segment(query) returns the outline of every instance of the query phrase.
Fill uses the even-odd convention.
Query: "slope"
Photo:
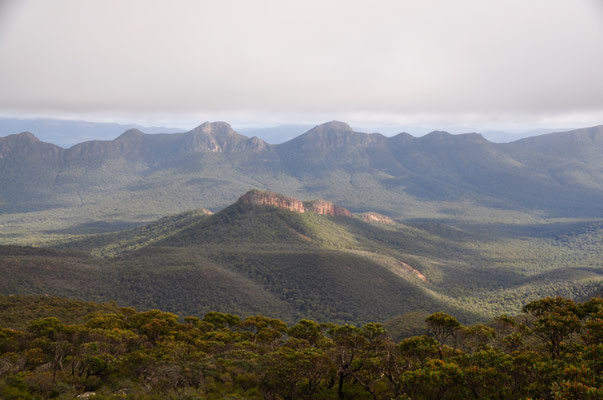
[[[0,286],[0,293],[44,293],[90,299],[111,299],[141,308],[161,308],[180,313],[197,315],[213,310],[249,315],[260,313],[291,321],[301,318],[313,318],[321,321],[358,322],[387,319],[412,311],[430,312],[443,310],[457,314],[465,321],[484,319],[496,314],[517,312],[525,302],[538,297],[561,294],[568,297],[582,298],[598,290],[603,285],[602,256],[603,223],[551,226],[539,236],[520,232],[512,226],[494,235],[488,233],[489,227],[471,229],[431,223],[402,224],[373,213],[370,222],[326,201],[303,201],[274,193],[254,190],[244,195],[234,204],[212,215],[196,212],[165,218],[151,225],[116,234],[93,235],[60,245],[57,250],[19,248],[16,255],[2,247],[6,255],[0,257],[0,271],[6,278]]]

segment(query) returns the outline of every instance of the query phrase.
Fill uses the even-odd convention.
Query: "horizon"
[[[113,122],[103,122],[67,119],[41,118],[7,118],[0,115],[0,138],[8,136],[27,132],[31,133],[38,139],[64,148],[68,148],[76,144],[92,140],[111,141],[130,129],[136,129],[146,134],[163,134],[186,133],[206,123],[215,123],[224,122],[231,126],[237,133],[250,137],[256,136],[272,145],[284,143],[306,133],[313,128],[333,122],[342,122],[350,126],[353,131],[368,134],[380,134],[386,137],[391,137],[401,134],[408,134],[416,138],[420,138],[433,132],[444,132],[454,135],[476,133],[493,143],[506,143],[529,137],[545,135],[551,133],[562,132],[595,127],[600,125],[560,128],[537,128],[526,130],[492,130],[466,129],[457,127],[433,128],[388,125],[356,126],[340,120],[331,120],[320,123],[265,125],[232,124],[228,121],[206,121],[182,128],[153,125],[143,125],[139,123]],[[77,128],[84,131],[77,136],[67,136],[61,135],[61,129],[68,133]],[[6,125],[16,127],[11,131]],[[104,128],[107,132],[99,133]]]
[[[603,77],[599,71],[603,70],[603,6],[595,0],[573,3],[540,0],[529,3],[521,2],[468,1],[461,7],[439,0],[416,4],[402,4],[382,0],[367,7],[361,2],[308,2],[287,4],[266,0],[251,5],[235,1],[214,3],[183,1],[178,8],[166,3],[61,0],[53,3],[9,0],[0,3],[0,87],[0,116],[8,118],[48,118],[190,129],[199,121],[226,120],[239,129],[285,125],[314,125],[321,121],[340,120],[363,130],[381,131],[400,128],[416,136],[435,129],[455,133],[475,131],[527,132],[536,129],[569,129],[600,124],[603,119]]]

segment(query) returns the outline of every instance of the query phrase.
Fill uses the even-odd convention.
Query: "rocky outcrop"
[[[272,206],[300,213],[308,212],[312,212],[323,215],[332,216],[339,216],[352,217],[351,212],[345,208],[323,200],[318,200],[303,202],[297,199],[272,192],[253,189],[240,197],[239,202],[252,205],[265,205]]]
[[[248,150],[263,150],[267,148],[268,144],[257,137],[249,138],[234,131],[228,123],[224,122],[207,122],[182,135],[183,139],[180,147],[180,151],[189,152],[222,152]]]
[[[205,215],[210,216],[214,214],[215,213],[211,211],[204,208],[202,208],[194,211],[195,215]]]
[[[388,217],[384,215],[378,213],[372,212],[367,212],[358,215],[360,219],[361,219],[366,222],[375,222],[387,224],[393,224],[396,222],[395,221]]]
[[[314,212],[318,214],[330,216],[342,216],[351,217],[352,215],[350,211],[345,208],[323,200],[315,200],[313,201],[305,202],[304,204],[307,210]]]
[[[253,138],[248,139],[246,143],[248,147],[254,150],[264,150],[268,149],[270,145],[260,138],[256,136],[251,137]]]
[[[305,212],[304,204],[299,200],[272,192],[256,190],[251,190],[240,197],[239,202],[252,205],[268,205],[301,213]]]

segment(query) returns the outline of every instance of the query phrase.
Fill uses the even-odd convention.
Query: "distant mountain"
[[[348,124],[337,121],[331,121],[331,122],[320,125],[313,128],[307,132],[287,142],[279,147],[288,151],[325,150],[334,148],[367,146],[382,145],[387,141],[386,137],[380,134],[370,134],[355,132]]]
[[[258,138],[241,135],[224,122],[205,123],[188,132],[171,134],[146,134],[133,128],[111,141],[88,141],[66,149],[38,140],[31,132],[0,137],[0,220],[14,235],[19,230],[54,229],[93,221],[141,223],[171,213],[202,207],[216,211],[235,201],[239,194],[252,188],[269,189],[292,196],[317,197],[340,204],[354,212],[372,211],[398,218],[426,218],[507,221],[554,218],[598,218],[603,216],[603,156],[601,126],[539,136],[506,144],[495,144],[474,133],[457,135],[436,131],[419,138],[403,133],[392,137],[355,131],[345,123],[334,121],[318,126],[285,143],[273,146]]]
[[[52,149],[53,159],[58,162],[68,163],[75,161],[84,162],[88,159],[112,159],[121,157],[143,159],[150,163],[162,163],[162,157],[194,153],[215,152],[226,152],[252,150],[264,150],[268,145],[260,139],[243,136],[234,131],[228,123],[220,122],[203,124],[186,133],[162,134],[146,134],[137,129],[129,129],[111,141],[104,141],[96,140],[79,143],[67,149],[41,141],[30,132],[25,132],[0,138],[0,155],[7,160],[13,157],[38,157],[38,150],[45,148]]]
[[[66,148],[81,142],[91,140],[111,140],[113,139],[128,129],[138,129],[147,133],[169,133],[182,132],[183,129],[163,127],[149,127],[133,124],[102,123],[98,122],[78,121],[54,119],[29,119],[7,118],[0,118],[0,136],[19,133],[24,131],[35,132],[40,139],[60,146]]]
[[[131,230],[114,233],[74,237],[52,249],[0,246],[0,294],[51,294],[86,299],[114,300],[141,308],[160,308],[189,315],[198,315],[214,310],[247,315],[261,313],[291,321],[310,317],[321,321],[354,322],[383,321],[411,311],[432,312],[442,310],[454,313],[465,321],[474,321],[504,312],[517,313],[526,300],[556,294],[577,298],[587,296],[603,285],[603,274],[593,264],[597,258],[596,244],[603,236],[603,224],[584,225],[576,236],[563,238],[564,254],[548,241],[508,239],[500,246],[500,237],[434,224],[404,224],[385,218],[365,220],[364,215],[353,214],[341,206],[322,200],[304,201],[272,192],[252,190],[215,215],[202,209],[172,216]],[[567,227],[558,227],[555,232],[568,232]]]
[[[480,131],[481,134],[488,140],[495,143],[507,143],[529,137],[538,136],[551,133],[558,132],[562,132],[571,130],[572,129],[546,128],[540,128],[520,132],[498,131],[493,130],[487,131]]]
[[[525,138],[505,145],[513,154],[518,154],[522,159],[527,160],[529,154],[539,154],[557,158],[561,161],[566,160],[579,160],[583,162],[591,162],[598,165],[603,159],[603,125],[589,128],[578,129],[565,132],[558,132],[536,137]]]
[[[313,125],[280,125],[269,127],[251,127],[239,128],[238,131],[243,134],[249,136],[256,136],[271,144],[279,144],[290,140],[313,128]],[[562,132],[572,130],[570,129],[548,128],[541,128],[522,131],[484,130],[468,127],[463,132],[469,132],[474,131],[479,132],[486,139],[494,143],[507,143],[521,139],[556,132]],[[378,132],[388,137],[394,136],[402,132],[408,132],[417,137],[423,136],[434,130],[423,126],[407,125],[365,125],[367,126],[355,127],[353,129],[363,132]],[[453,131],[454,134],[461,133],[457,126]]]

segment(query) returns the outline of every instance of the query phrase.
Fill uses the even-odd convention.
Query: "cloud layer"
[[[435,117],[465,119],[558,118],[565,115],[578,115],[589,121],[600,117],[603,107],[603,10],[596,0],[572,1],[560,0],[506,1],[476,0],[453,2],[445,0],[409,1],[260,0],[254,1],[96,1],[7,1],[0,10],[0,110],[5,114],[79,114],[94,113],[171,118],[199,115],[218,116],[239,115],[268,120],[274,116],[349,115],[371,119]]]

